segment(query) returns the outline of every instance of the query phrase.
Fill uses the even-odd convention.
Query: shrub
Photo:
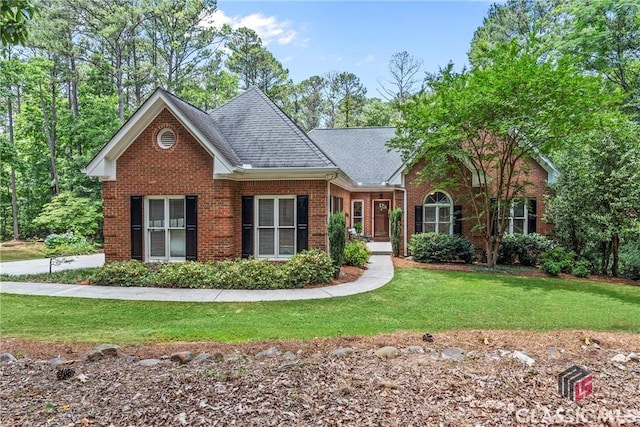
[[[420,262],[430,262],[434,263],[441,262],[449,262],[462,261],[466,263],[471,263],[475,258],[475,248],[465,237],[457,235],[451,235],[435,233],[424,233],[414,234],[411,239],[409,244],[409,248],[414,258]]]
[[[143,286],[147,284],[147,280],[150,275],[150,270],[143,262],[133,260],[121,262],[113,262],[105,264],[102,269],[95,274],[93,278],[93,282],[98,285],[117,286]]]
[[[45,245],[47,248],[47,257],[54,257],[80,255],[94,253],[95,249],[93,245],[87,241],[85,237],[72,231],[61,234],[51,234],[46,237],[44,241]]]
[[[390,238],[392,246],[392,250],[393,256],[398,257],[400,251],[401,227],[402,210],[400,208],[396,208],[389,212],[390,226]]]
[[[72,230],[82,235],[89,236],[93,236],[100,230],[102,219],[101,204],[86,197],[79,197],[70,192],[62,192],[56,196],[50,203],[45,204],[41,212],[33,221],[33,225],[37,228],[46,232],[61,233],[67,230]]]
[[[541,254],[545,251],[551,248],[552,242],[545,237],[535,233],[530,234],[509,234],[505,235],[502,242],[499,250],[498,259],[498,264],[513,264],[517,261],[524,266],[534,266],[537,264]]]
[[[164,263],[157,266],[151,277],[148,278],[148,282],[159,287],[186,288],[208,288],[215,287],[216,267],[210,263],[193,262],[189,261],[182,263]]]
[[[556,275],[561,272],[568,273],[572,271],[575,263],[575,253],[571,251],[567,251],[563,248],[558,246],[547,250],[542,253],[540,257],[540,267],[543,272],[552,275]]]
[[[622,246],[620,253],[619,263],[620,263],[619,271],[622,276],[635,280],[640,280],[640,243],[629,243]]]
[[[338,277],[344,258],[344,251],[346,239],[346,222],[344,212],[339,212],[330,215],[328,228],[329,238],[329,247],[330,251],[329,253],[334,265],[334,277]]]
[[[583,260],[582,261],[578,261],[574,266],[571,272],[574,276],[583,278],[589,276],[591,272],[590,267],[591,266],[589,261]]]
[[[346,265],[354,266],[364,268],[369,258],[370,254],[369,250],[364,242],[360,241],[353,241],[345,246],[344,255],[344,261]]]
[[[289,288],[300,288],[307,285],[329,283],[334,274],[334,268],[332,259],[325,252],[315,249],[300,252],[295,255],[286,263],[281,267]]]

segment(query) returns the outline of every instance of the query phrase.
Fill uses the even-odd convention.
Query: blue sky
[[[254,1],[218,0],[218,10],[214,18],[214,25],[229,23],[234,28],[245,26],[254,29],[261,37],[268,50],[289,70],[290,76],[296,83],[315,74],[321,75],[331,70],[353,72],[368,88],[367,97],[378,96],[379,80],[389,79],[388,64],[392,54],[405,50],[424,61],[423,71],[435,72],[452,60],[458,70],[467,63],[467,54],[474,31],[480,26],[492,2],[488,1]]]

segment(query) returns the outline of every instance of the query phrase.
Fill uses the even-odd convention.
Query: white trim
[[[362,204],[361,221],[363,228],[363,234],[364,232],[364,227],[366,214],[365,213],[365,207],[364,200],[362,199],[352,199],[351,202],[351,228],[354,228],[355,220],[354,209],[354,205],[356,202],[360,202]]]

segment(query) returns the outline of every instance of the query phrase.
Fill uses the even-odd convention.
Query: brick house
[[[394,127],[316,129],[306,134],[257,88],[253,88],[214,110],[205,112],[161,89],[155,91],[83,170],[87,175],[99,178],[103,183],[105,257],[107,261],[134,259],[149,261],[184,260],[206,260],[245,257],[285,259],[302,250],[312,248],[328,250],[327,223],[330,212],[345,211],[349,227],[360,221],[366,234],[376,241],[389,241],[389,210],[399,207],[404,211],[402,249],[406,255],[406,243],[412,234],[423,231],[460,233],[476,240],[463,214],[467,207],[462,196],[432,187],[428,181],[416,182],[419,165],[408,169],[397,152],[388,150],[386,142],[394,136]],[[527,179],[533,183],[526,202],[515,207],[509,220],[510,231],[548,233],[550,228],[536,215],[544,209],[543,194],[557,172],[550,163],[542,159],[531,161],[531,170]]]

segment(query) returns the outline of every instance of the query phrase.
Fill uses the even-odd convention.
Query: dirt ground
[[[52,425],[57,426],[447,426],[573,425],[598,426],[640,425],[640,335],[584,331],[558,331],[548,332],[475,330],[434,333],[432,342],[425,341],[423,333],[400,333],[310,340],[275,340],[240,343],[192,342],[122,345],[121,355],[88,362],[87,354],[96,344],[41,342],[0,338],[0,353],[12,353],[18,361],[0,363],[0,426]],[[592,373],[593,394],[576,403],[558,394],[558,374],[576,364]],[[171,354],[187,351],[212,356],[205,361],[182,364],[171,360]],[[396,357],[381,357],[374,352],[388,345],[401,351]],[[443,359],[444,350],[454,348],[462,350],[461,360]],[[258,353],[276,345],[280,352],[276,357],[260,358]],[[362,273],[359,269],[346,269],[339,281],[348,281]],[[401,259],[394,259],[395,268],[426,266]],[[535,361],[529,366],[513,356],[515,351],[522,351]],[[354,352],[340,358],[330,352],[348,347]],[[141,366],[140,359],[158,359],[154,366]],[[66,362],[55,367],[49,360],[61,356]],[[430,268],[463,269],[469,266],[430,266]]]

